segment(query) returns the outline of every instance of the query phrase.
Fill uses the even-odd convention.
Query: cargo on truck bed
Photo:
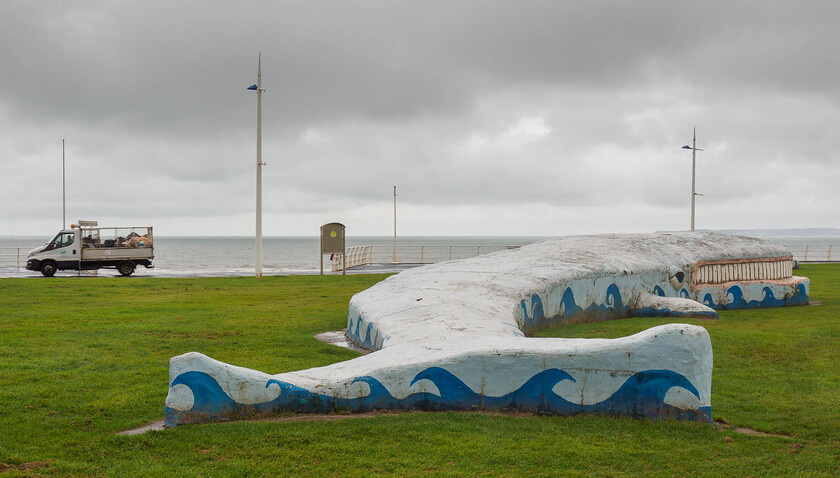
[[[41,272],[46,277],[52,277],[57,270],[95,270],[101,268],[114,268],[121,274],[125,276],[131,275],[139,264],[147,268],[153,268],[152,261],[154,257],[153,228],[149,226],[111,227],[99,227],[97,221],[80,221],[68,230],[62,230],[48,243],[29,252],[27,262],[27,269]]]

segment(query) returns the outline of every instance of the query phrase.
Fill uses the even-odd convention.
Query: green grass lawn
[[[372,474],[476,476],[799,475],[838,476],[840,465],[840,265],[808,265],[796,273],[812,278],[811,299],[822,305],[791,308],[721,312],[719,321],[686,321],[706,327],[711,335],[715,362],[712,393],[713,416],[725,427],[669,421],[658,422],[587,415],[568,417],[507,415],[492,413],[388,413],[369,418],[292,422],[239,422],[181,427],[135,436],[116,436],[117,432],[162,418],[168,378],[168,359],[191,350],[226,362],[275,374],[354,358],[357,353],[319,342],[312,335],[345,327],[347,304],[351,295],[380,281],[384,276],[319,276],[176,279],[132,278],[0,279],[0,475],[205,476],[347,475],[368,476]],[[619,337],[673,320],[629,319],[541,330],[541,337]],[[744,426],[773,436],[751,436],[734,430]]]

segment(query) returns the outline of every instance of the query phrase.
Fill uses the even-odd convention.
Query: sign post
[[[324,266],[323,261],[324,254],[341,254],[342,260],[342,275],[346,275],[345,235],[345,225],[337,223],[329,223],[321,226],[320,257],[320,275],[323,275]]]

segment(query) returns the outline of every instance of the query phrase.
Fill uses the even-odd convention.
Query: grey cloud
[[[75,204],[94,215],[103,195],[116,199],[106,213],[192,217],[246,215],[253,206],[255,94],[244,89],[255,81],[257,50],[263,54],[263,120],[266,211],[318,215],[345,208],[362,208],[389,200],[389,188],[396,183],[408,205],[517,208],[521,204],[608,209],[616,200],[670,210],[687,207],[688,157],[681,147],[696,124],[704,152],[698,164],[698,181],[707,205],[732,206],[753,201],[780,204],[787,198],[820,194],[826,204],[833,199],[824,179],[840,172],[835,125],[840,117],[838,66],[832,50],[840,39],[833,22],[840,8],[829,2],[642,2],[468,1],[392,2],[90,2],[0,3],[0,151],[3,218],[45,214],[56,200],[54,192],[35,194],[36,187],[59,183],[54,171],[58,139],[67,136],[73,149],[71,180],[96,182],[96,190],[73,190]],[[542,120],[551,133],[537,139],[513,138],[518,120]],[[140,188],[145,199],[141,205],[130,198]],[[36,180],[33,164],[50,174]]]

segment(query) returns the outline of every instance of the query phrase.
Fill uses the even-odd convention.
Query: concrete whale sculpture
[[[246,418],[288,411],[314,413],[387,409],[460,410],[507,409],[556,414],[593,413],[705,421],[711,421],[712,350],[709,335],[703,327],[684,324],[661,325],[629,337],[614,339],[576,339],[528,338],[526,334],[545,326],[632,316],[717,317],[717,309],[800,305],[808,302],[809,279],[792,276],[793,260],[786,248],[756,239],[709,233],[643,234],[562,237],[484,256],[435,264],[401,272],[352,297],[349,305],[347,338],[374,353],[329,366],[272,375],[223,363],[194,351],[171,359],[169,390],[165,406],[166,426]]]

